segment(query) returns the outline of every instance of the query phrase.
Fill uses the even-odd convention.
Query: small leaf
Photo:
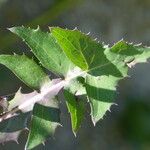
[[[105,54],[107,58],[112,63],[113,63],[120,72],[122,75],[122,77],[126,77],[128,72],[128,69],[132,67],[137,63],[144,62],[148,61],[147,60],[150,56],[150,48],[146,47],[139,46],[128,43],[122,40],[114,44],[111,48],[107,48],[105,51]]]
[[[22,131],[22,130],[18,131],[17,131],[9,133],[0,133],[0,143],[5,143],[6,142],[13,141],[18,142],[18,138]]]
[[[46,33],[42,32],[39,28],[35,30],[33,29],[22,27],[15,27],[8,29],[12,32],[16,34],[24,40],[29,46],[34,54],[39,60],[44,67],[53,72],[60,75],[66,75],[69,69],[71,69],[72,65],[72,64],[66,56],[60,47],[57,43],[55,39],[50,33]]]
[[[85,89],[81,83],[79,83],[79,79],[75,79],[70,82],[70,83],[66,88],[65,86],[64,94],[68,110],[71,116],[71,121],[73,133],[76,135],[77,132],[79,128],[80,127],[84,117],[85,109],[85,102],[83,97],[86,93],[85,94]],[[77,95],[78,94],[80,95]]]
[[[32,119],[32,123],[31,124],[29,136],[26,145],[26,149],[31,149],[44,142],[45,142],[45,140],[54,134],[55,130],[60,123],[60,111],[58,107],[57,101],[52,99],[48,101],[50,102],[44,102],[47,104],[41,105],[36,103],[34,106]],[[45,105],[47,106],[44,106]]]
[[[17,55],[0,55],[0,64],[2,64],[6,66],[8,68],[21,80],[26,84],[31,87],[35,89],[39,89],[44,82],[48,82],[49,80],[48,76],[44,73],[40,67],[32,60],[27,57],[28,56],[22,55],[23,56]]]
[[[119,79],[115,77],[110,75],[111,76],[106,76],[96,77],[89,75],[87,75],[86,80],[86,89],[88,97],[91,107],[91,114],[92,120],[94,124],[94,125],[101,119],[102,119],[105,114],[107,110],[110,110],[111,105],[115,103],[116,89],[117,82]]]
[[[23,94],[21,91],[21,88],[20,88],[15,95],[15,97],[10,101],[9,102],[8,110],[10,111],[18,106],[22,105],[24,102],[28,101],[35,96],[39,94],[40,93],[38,93],[35,91],[27,94]],[[28,112],[33,110],[34,103],[30,103],[31,104],[26,107],[26,108],[20,110],[23,112]]]
[[[0,132],[13,132],[27,128],[27,121],[29,118],[31,114],[30,112],[27,113],[13,114],[9,116],[5,121],[4,119],[1,123],[0,121]]]
[[[8,142],[9,141],[13,141],[17,142],[19,136],[22,131],[27,128],[27,120],[29,119],[30,115],[30,113],[24,113],[26,114],[20,113],[22,114],[14,114],[10,116],[8,117],[10,118],[8,118],[2,122],[0,122],[0,143]]]

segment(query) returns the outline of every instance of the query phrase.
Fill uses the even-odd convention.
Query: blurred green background
[[[97,38],[101,41],[111,45],[119,40],[123,38],[129,42],[140,43],[150,46],[150,0],[72,0],[0,0],[0,54],[12,54],[13,52],[21,54],[24,52],[28,55],[31,55],[27,46],[17,37],[6,30],[9,27],[21,25],[29,26],[35,28],[39,25],[44,31],[48,31],[48,26],[60,26],[60,27],[72,29],[76,27],[86,33],[90,32],[93,38]],[[150,150],[150,62],[146,63],[137,65],[129,71],[129,77],[119,82],[117,89],[118,94],[117,103],[119,105],[111,107],[111,113],[108,111],[103,120],[101,120],[94,128],[90,119],[86,114],[84,121],[84,125],[82,125],[76,139],[71,131],[69,115],[63,103],[61,104],[62,114],[62,120],[63,128],[58,128],[54,138],[47,141],[45,147],[41,145],[34,150]],[[4,95],[16,92],[21,85],[25,91],[30,90],[12,74],[9,70],[2,66],[0,66],[0,95]],[[16,143],[10,142],[0,146],[0,150],[23,150],[27,134],[23,133],[19,140],[19,146]]]

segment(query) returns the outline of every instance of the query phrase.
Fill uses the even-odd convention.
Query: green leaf
[[[106,57],[104,53],[104,49],[105,50],[102,45],[93,40],[88,36],[84,34],[77,30],[67,30],[63,29],[56,27],[58,28],[51,28],[52,35],[54,36],[59,44],[62,48],[66,55],[72,62],[83,70],[87,71],[90,74],[97,76],[104,74],[109,74],[111,73],[117,76],[120,76],[120,73],[116,68]],[[110,66],[115,71],[110,70]]]
[[[135,46],[124,41],[119,41],[119,42],[115,44],[112,48],[106,48],[105,53],[105,54],[107,58],[118,70],[121,74],[122,75],[116,74],[115,76],[115,71],[112,66],[104,66],[110,69],[110,74],[108,75],[102,75],[98,77],[96,77],[89,75],[86,78],[86,88],[88,97],[90,101],[91,109],[91,114],[94,125],[95,124],[102,118],[107,110],[110,110],[111,105],[115,103],[115,94],[116,88],[118,81],[127,76],[128,74],[128,69],[135,65],[137,63],[142,62],[146,62],[146,61],[150,56],[150,49],[146,47]],[[103,67],[100,68],[103,69]]]
[[[81,83],[79,83],[79,78],[77,79],[75,79],[71,81],[68,87],[65,87],[64,94],[68,110],[71,116],[71,121],[73,133],[76,135],[77,132],[84,118],[85,108],[86,105],[85,104],[84,98],[83,98],[86,93],[85,88]],[[82,79],[80,78],[82,81],[83,79],[82,77]]]
[[[110,75],[111,76],[104,76],[96,77],[89,75],[87,75],[86,80],[86,89],[87,93],[91,108],[91,114],[92,120],[94,124],[94,125],[101,119],[102,119],[105,114],[107,110],[110,110],[111,105],[115,103],[116,89],[117,81],[120,79],[115,77]]]
[[[110,48],[108,48],[105,50],[105,54],[107,58],[110,62],[116,66],[116,67],[121,73],[123,77],[127,76],[128,70],[130,68],[136,64],[137,63],[144,62],[148,61],[147,60],[150,56],[150,48],[131,44],[126,42],[126,41],[121,40],[115,44]]]
[[[88,98],[90,102],[91,108],[91,113],[92,119],[94,124],[101,118],[114,102],[114,97],[116,82],[116,78],[120,79],[122,76],[121,72],[120,72],[116,66],[107,59],[104,53],[105,49],[102,45],[93,40],[88,36],[76,30],[74,31],[70,30],[66,30],[59,28],[52,28],[51,31],[54,36],[64,51],[65,53],[71,61],[89,74],[86,78],[86,89]],[[111,86],[110,88],[113,89],[110,95],[109,94],[107,95],[107,90],[110,91],[109,87],[107,87],[107,84],[112,81]],[[101,80],[97,81],[98,77],[97,79],[95,76],[102,77]]]
[[[103,51],[104,51],[103,47],[94,41],[89,37],[77,30],[67,30],[63,29],[56,27],[58,28],[53,27],[55,28],[51,28],[51,32],[54,37],[55,37],[57,41],[60,45],[69,59],[75,64],[84,70],[89,70],[93,64],[95,68],[97,65],[94,60],[99,60],[99,62],[101,62],[105,61],[105,57],[101,57],[104,56]],[[96,54],[98,55],[95,55]]]
[[[17,55],[0,55],[0,64],[2,64],[6,66],[8,68],[21,80],[27,85],[35,89],[39,89],[44,82],[48,82],[49,80],[48,76],[44,73],[42,69],[32,60],[27,57],[28,56],[22,55],[23,56]]]
[[[39,60],[44,67],[53,72],[57,74],[66,76],[67,73],[70,68],[71,70],[72,64],[66,56],[60,47],[57,43],[55,39],[50,33],[46,33],[42,32],[39,28],[35,30],[33,29],[22,27],[14,27],[9,29],[12,32],[16,34],[24,40],[26,40],[25,41],[31,49],[31,50],[34,54]]]
[[[31,149],[44,142],[48,137],[53,136],[54,132],[58,125],[60,125],[60,111],[58,107],[57,101],[50,99],[47,105],[45,102],[45,106],[37,103],[34,106],[32,120],[29,134],[28,139],[26,145],[26,149]]]

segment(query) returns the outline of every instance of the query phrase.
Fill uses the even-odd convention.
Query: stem
[[[53,96],[57,95],[60,90],[65,86],[73,79],[86,73],[86,71],[81,71],[83,72],[80,72],[74,75],[74,74],[70,77],[69,77],[64,80],[62,80],[56,84],[53,85],[49,87],[44,90],[40,91],[42,92],[36,95],[24,102],[20,105],[10,111],[6,112],[6,113],[1,115],[0,118],[0,122],[1,122],[6,119],[7,119],[13,114],[19,111],[24,109],[28,106],[32,105],[42,100],[43,100],[44,97],[48,97],[49,99],[55,97]]]

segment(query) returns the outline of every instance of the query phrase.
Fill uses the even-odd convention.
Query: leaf
[[[116,78],[120,79],[122,76],[121,72],[120,72],[116,66],[107,59],[104,53],[105,49],[102,45],[91,39],[91,38],[77,30],[74,31],[61,29],[59,28],[52,28],[51,31],[54,36],[55,37],[67,56],[71,61],[82,69],[89,73],[88,74],[86,78],[86,88],[87,94],[91,107],[91,114],[94,125],[100,118],[102,118],[106,111],[110,109],[110,106],[114,103],[114,99],[113,95],[114,95],[116,88]],[[112,93],[107,95],[105,91],[110,91],[110,89],[112,89],[113,89]],[[99,82],[96,77],[96,76],[101,77]],[[107,87],[107,83],[111,85],[111,87]],[[111,82],[112,80],[112,83],[108,83]],[[104,90],[103,88],[104,85]],[[110,97],[107,96],[109,95]]]
[[[137,46],[135,46],[124,41],[119,41],[119,42],[115,44],[112,48],[109,48],[105,50],[106,57],[111,61],[112,65],[113,63],[122,75],[120,77],[118,76],[112,76],[112,74],[111,74],[108,76],[104,76],[96,77],[98,78],[89,75],[87,76],[86,81],[87,85],[86,86],[88,96],[91,104],[91,108],[92,112],[91,111],[92,119],[94,124],[101,119],[107,110],[110,110],[110,106],[115,103],[115,97],[117,82],[122,79],[122,78],[127,76],[128,70],[130,68],[136,64],[137,63],[141,62],[145,62],[150,56],[150,49],[148,48],[141,47]],[[111,68],[109,69],[113,71],[113,68]]]
[[[56,79],[51,82],[52,89],[51,87],[50,89],[48,84],[44,85],[41,89],[41,93],[43,97],[43,100],[35,104],[33,110],[32,122],[31,123],[30,131],[26,145],[27,150],[28,149],[31,149],[44,142],[45,142],[46,139],[54,134],[56,129],[60,124],[60,112],[58,104],[58,102],[54,97],[60,90],[63,86],[64,86],[62,81],[60,79]],[[48,90],[51,89],[53,90]],[[42,94],[45,93],[44,95]],[[60,86],[57,86],[58,85]]]
[[[10,116],[5,120],[1,122],[0,123],[0,132],[6,132],[10,133],[13,132],[27,128],[27,121],[29,118],[31,114],[30,112],[27,113],[13,114]]]
[[[32,120],[31,124],[30,131],[26,145],[26,149],[31,149],[44,142],[48,137],[53,136],[54,133],[56,128],[60,125],[60,111],[58,107],[57,101],[52,99],[48,102],[46,99],[46,106],[42,105],[36,103],[34,106]]]
[[[62,48],[66,55],[72,62],[83,70],[87,71],[90,74],[97,76],[104,74],[110,74],[110,70],[109,67],[113,67],[114,73],[115,75],[119,76],[120,74],[120,73],[116,68],[106,57],[104,53],[104,49],[105,50],[102,45],[93,40],[88,36],[84,34],[77,30],[67,30],[59,28],[51,28],[52,35],[54,36],[59,44]],[[111,73],[113,73],[112,70]]]
[[[27,120],[29,119],[30,113],[24,113],[26,114],[20,113],[22,114],[14,114],[2,122],[0,122],[0,143],[8,142],[9,141],[13,141],[17,142],[18,140],[18,138],[20,134],[23,130],[24,129],[28,128],[27,127]]]
[[[20,131],[16,131],[11,133],[0,133],[0,143],[5,143],[6,142],[13,141],[18,142],[18,138],[22,131],[21,129]]]
[[[108,109],[109,111],[111,106],[112,105],[115,103],[116,89],[117,81],[120,79],[115,77],[110,75],[111,76],[104,76],[96,77],[89,75],[87,75],[86,80],[86,89],[87,93],[91,108],[91,114],[92,120],[94,124],[94,125],[101,119],[102,119]]]
[[[10,101],[9,102],[8,111],[10,111],[15,108],[21,105],[27,101],[28,101],[32,98],[39,94],[40,93],[38,93],[35,91],[27,94],[23,94],[21,91],[21,87],[16,93],[14,98]],[[29,103],[31,104],[26,107],[20,110],[23,112],[28,112],[33,110],[34,103]]]
[[[79,84],[79,78],[77,79],[71,80],[69,85],[66,88],[65,86],[64,94],[68,110],[71,116],[71,121],[73,133],[76,135],[77,132],[79,128],[80,127],[84,117],[85,109],[85,102],[83,98],[83,97],[86,93],[85,88],[80,82]],[[84,79],[80,77],[80,80],[82,80]]]
[[[94,125],[95,124],[102,118],[107,110],[110,110],[111,105],[115,103],[116,88],[118,81],[127,76],[128,70],[130,68],[136,64],[137,63],[141,62],[145,62],[150,56],[150,49],[148,48],[141,47],[137,46],[135,46],[124,41],[119,41],[119,42],[115,44],[112,48],[108,48],[104,51],[106,56],[112,64],[114,64],[121,74],[121,76],[114,76],[112,73],[108,76],[101,76],[96,78],[96,77],[88,75],[86,79],[87,86],[86,84],[86,86],[88,98],[89,98],[91,106],[91,114]],[[114,71],[113,68],[109,67],[110,70]]]
[[[39,89],[43,83],[50,81],[48,77],[36,63],[32,60],[27,57],[28,56],[22,55],[0,55],[0,64],[2,64],[6,66],[8,68],[21,80],[26,84],[31,87],[35,89]]]
[[[136,47],[123,41],[121,41],[116,44],[111,48],[104,46],[91,39],[91,38],[77,30],[71,31],[73,30],[66,30],[59,28],[51,28],[51,32],[64,51],[68,58],[75,64],[88,73],[86,79],[86,89],[88,97],[91,107],[91,114],[94,125],[99,119],[101,119],[107,110],[109,110],[111,105],[114,104],[116,86],[118,81],[124,77],[127,76],[128,66],[131,67],[136,61],[139,62],[143,61],[150,56],[150,52],[147,50],[142,48]]]
[[[39,28],[35,30],[33,29],[22,27],[15,27],[8,29],[12,32],[16,34],[24,40],[26,40],[25,41],[31,49],[31,50],[34,54],[39,60],[44,67],[58,75],[62,75],[66,76],[68,70],[72,68],[72,64],[66,56],[60,47],[57,43],[55,39],[50,33],[46,33],[42,32]]]
[[[107,58],[110,62],[114,64],[121,73],[123,77],[127,76],[128,70],[128,69],[132,67],[137,63],[144,62],[148,61],[147,60],[150,56],[150,48],[141,46],[135,45],[128,43],[125,41],[121,40],[115,44],[110,48],[108,48],[105,50],[105,54]]]

